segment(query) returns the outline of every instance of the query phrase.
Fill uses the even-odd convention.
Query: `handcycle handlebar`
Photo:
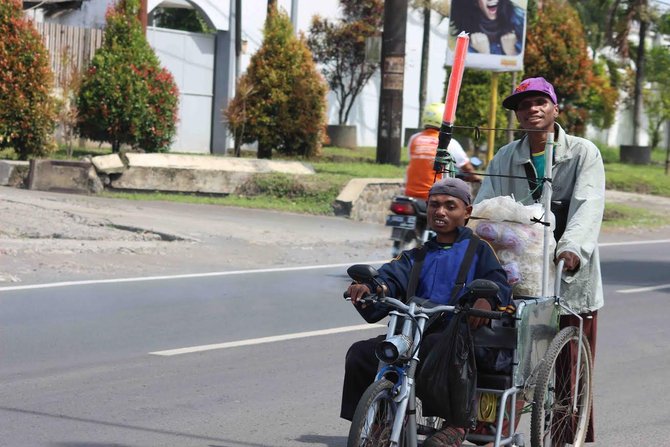
[[[493,311],[471,308],[467,306],[442,305],[428,306],[417,304],[415,309],[414,314],[424,313],[428,316],[442,312],[455,313],[463,312],[470,316],[481,317],[489,319],[502,319],[506,313],[501,311]],[[362,298],[359,302],[364,304],[381,303],[388,305],[404,313],[409,313],[410,306],[395,298],[386,296],[379,296],[374,294],[370,294]],[[345,300],[349,298],[348,294],[345,290],[344,295]]]

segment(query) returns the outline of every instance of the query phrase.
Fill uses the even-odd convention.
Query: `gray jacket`
[[[580,314],[599,309],[604,303],[598,248],[598,238],[604,210],[605,178],[603,162],[598,148],[591,142],[583,138],[567,135],[561,127],[556,125],[554,156],[554,163],[552,171],[552,202],[561,201],[567,205],[567,222],[565,231],[557,242],[556,255],[568,250],[575,253],[580,257],[580,268],[574,273],[564,274],[561,286],[561,294],[571,308]],[[487,169],[487,174],[519,176],[523,178],[485,177],[474,202],[477,203],[483,200],[502,195],[513,195],[516,200],[528,206],[534,202],[527,179],[524,164],[530,162],[530,150],[528,139],[524,137],[502,147],[491,161]]]

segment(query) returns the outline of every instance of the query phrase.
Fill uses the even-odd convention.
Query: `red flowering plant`
[[[167,152],[175,134],[178,106],[178,89],[171,74],[161,66],[157,57],[145,38],[138,16],[139,0],[121,0],[107,11],[105,34],[102,47],[97,51],[87,71],[83,77],[77,101],[77,107],[79,112],[78,131],[80,135],[96,141],[109,142],[114,152],[118,152],[122,143],[149,152]]]
[[[2,0],[0,4],[0,57],[0,148],[12,148],[18,157],[23,160],[46,155],[55,147],[52,141],[52,136],[55,126],[56,102],[51,94],[53,83],[53,74],[50,67],[48,54],[39,34],[31,22],[22,14],[22,3],[18,0]]]

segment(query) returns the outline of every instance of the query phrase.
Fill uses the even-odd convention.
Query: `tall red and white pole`
[[[454,60],[449,78],[442,122],[439,133],[439,141],[434,166],[435,174],[445,173],[452,178],[455,175],[453,163],[453,159],[450,155],[447,150],[452,137],[453,125],[455,121],[455,114],[465,66],[465,60],[469,44],[469,37],[465,32],[461,32],[457,37],[456,45],[454,55]]]

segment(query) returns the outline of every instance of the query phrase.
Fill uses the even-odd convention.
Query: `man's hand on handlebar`
[[[345,295],[350,297],[352,304],[356,305],[360,304],[362,308],[367,307],[368,303],[360,303],[361,299],[371,294],[372,293],[369,286],[365,284],[354,283],[349,286]],[[376,289],[377,294],[381,295],[385,291],[381,286]]]
[[[575,253],[570,251],[565,251],[560,253],[557,258],[557,262],[563,259],[564,261],[563,271],[572,272],[578,270],[580,264],[580,260],[579,256]]]
[[[477,329],[480,327],[489,323],[489,319],[483,317],[475,316],[469,316],[468,319],[470,327],[473,330]],[[472,306],[472,309],[491,311],[492,307],[490,303],[487,299],[483,298],[478,298]]]

